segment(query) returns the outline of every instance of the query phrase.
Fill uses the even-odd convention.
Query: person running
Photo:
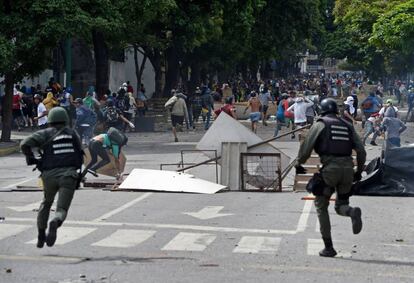
[[[343,118],[352,125],[356,123],[354,113],[355,115],[356,110],[354,107],[354,100],[353,96],[348,96],[345,102],[344,103],[344,107]]]
[[[39,209],[37,218],[38,236],[37,247],[42,249],[45,243],[50,247],[54,245],[57,237],[57,229],[62,225],[65,220],[73,198],[75,190],[78,188],[80,179],[80,170],[83,160],[83,153],[78,136],[74,130],[69,127],[69,118],[65,109],[61,107],[55,107],[48,113],[49,128],[40,130],[23,140],[20,146],[23,153],[26,157],[27,165],[37,165],[37,169],[41,170],[41,176],[43,183],[43,199]],[[55,215],[48,225],[48,221],[51,207],[57,193],[58,195],[56,210]],[[35,148],[40,150],[42,153],[41,159],[36,159],[33,152]],[[46,230],[49,225],[48,233],[46,236]]]
[[[97,119],[97,116],[94,111],[83,105],[83,100],[80,98],[76,98],[74,102],[76,109],[76,122],[75,127],[81,139],[82,143],[88,145],[91,138],[93,134]]]
[[[188,112],[185,100],[186,96],[180,92],[174,90],[172,91],[173,95],[167,102],[166,101],[165,108],[170,109],[171,115],[172,131],[174,138],[174,142],[178,142],[177,131],[177,127],[178,125],[183,126],[184,119],[188,119]]]
[[[296,100],[296,102],[287,109],[288,112],[292,112],[294,115],[294,122],[296,126],[305,126],[307,122],[307,120],[306,113],[308,108],[313,106],[314,104],[313,102],[306,98],[301,94],[299,94]]]
[[[244,114],[250,107],[250,115],[249,115],[251,123],[251,129],[255,134],[257,131],[257,124],[259,120],[260,122],[261,114],[260,110],[261,104],[260,100],[257,96],[257,93],[253,90],[250,95],[250,99],[248,100],[248,104],[245,109]]]
[[[261,105],[262,118],[262,122],[264,126],[267,126],[267,121],[266,123],[267,117],[267,113],[269,105],[269,101],[271,101],[273,105],[274,103],[274,99],[269,91],[267,87],[264,87],[259,97]]]
[[[371,140],[370,144],[374,146],[377,146],[376,142],[376,138],[381,134],[380,127],[380,117],[379,113],[373,113],[367,120],[365,124],[365,132],[363,140],[364,147],[366,145],[366,141],[368,138],[372,133],[374,134],[372,139]]]

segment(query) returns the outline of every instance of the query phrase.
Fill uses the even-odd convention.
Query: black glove
[[[306,174],[307,172],[307,170],[301,165],[296,165],[295,168],[296,170],[296,174]]]
[[[32,155],[26,155],[26,161],[27,165],[36,165],[40,162]]]
[[[355,171],[353,181],[356,182],[360,181],[362,178],[362,172],[358,172],[360,171],[356,172]]]

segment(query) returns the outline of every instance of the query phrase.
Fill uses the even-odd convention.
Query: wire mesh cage
[[[241,175],[241,191],[268,191],[277,192],[282,190],[281,157],[280,153],[241,153],[240,157],[241,159],[240,165]]]

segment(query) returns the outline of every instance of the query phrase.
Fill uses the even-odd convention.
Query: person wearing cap
[[[74,102],[76,109],[76,119],[75,128],[79,135],[83,144],[88,145],[91,138],[96,124],[97,118],[96,113],[87,107],[83,104],[83,100],[80,98],[76,98]]]
[[[47,114],[48,116],[48,111],[42,101],[42,98],[40,94],[35,94],[34,97],[34,102],[36,106],[37,112],[37,116],[32,119],[37,122],[38,127],[41,129],[45,129],[47,126],[48,121]]]
[[[337,254],[333,246],[331,234],[331,227],[328,209],[330,198],[335,191],[336,193],[335,210],[338,215],[349,217],[352,223],[352,229],[354,234],[358,234],[362,230],[361,209],[357,207],[351,207],[349,204],[349,198],[351,194],[351,188],[354,180],[361,180],[361,174],[365,166],[366,154],[364,147],[358,135],[355,131],[354,127],[338,116],[338,107],[336,101],[331,98],[326,98],[320,102],[321,110],[321,117],[313,124],[299,149],[297,162],[295,166],[297,174],[306,174],[306,169],[302,166],[309,158],[314,150],[318,154],[323,165],[320,174],[324,184],[314,188],[312,192],[315,196],[314,202],[320,226],[320,230],[325,247],[318,255],[325,257],[333,257]],[[354,149],[357,154],[357,171],[354,173],[354,165],[352,155]]]
[[[48,114],[49,128],[40,130],[23,140],[20,145],[22,153],[26,156],[26,161],[27,165],[36,165],[37,169],[41,171],[41,176],[43,183],[43,198],[38,213],[37,219],[38,237],[36,246],[41,249],[45,243],[50,247],[54,245],[57,237],[57,230],[63,223],[68,213],[75,190],[78,188],[80,181],[80,171],[83,161],[83,153],[79,138],[75,131],[68,126],[69,118],[65,109],[61,107],[54,107]],[[55,215],[48,225],[50,210],[55,198],[56,194],[58,195]],[[33,152],[35,148],[39,149],[42,153],[40,159],[35,157]],[[48,232],[46,236],[46,228],[48,228]]]
[[[354,99],[352,96],[348,96],[344,103],[344,109],[343,118],[351,124],[355,124],[356,122],[354,118],[354,115],[357,110],[354,107]]]
[[[389,117],[397,117],[399,109],[395,106],[394,107],[392,99],[387,99],[386,104],[380,109],[379,114],[382,117],[388,116]]]

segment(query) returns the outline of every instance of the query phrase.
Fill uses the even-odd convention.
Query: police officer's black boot
[[[36,243],[37,248],[43,248],[44,244],[46,240],[46,233],[45,229],[38,229],[38,238],[37,245]]]
[[[352,222],[352,226],[353,234],[359,234],[362,229],[362,228],[361,209],[358,207],[353,207],[355,208],[351,208],[349,212],[349,216],[351,217]]]
[[[325,244],[325,248],[319,252],[319,255],[323,257],[334,257],[338,254],[337,253],[333,247],[332,239],[330,238],[323,238],[324,244]]]
[[[48,233],[46,238],[46,242],[47,246],[52,247],[54,244],[56,240],[57,234],[57,230],[60,225],[59,226],[58,220],[53,219],[49,224],[49,228]]]

